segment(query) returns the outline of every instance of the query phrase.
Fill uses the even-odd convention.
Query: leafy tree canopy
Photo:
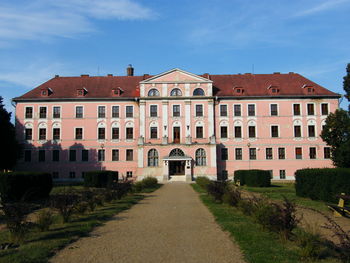
[[[326,120],[326,124],[321,134],[321,138],[329,145],[331,146],[332,160],[335,166],[340,167],[350,167],[350,117],[347,111],[341,109],[337,109],[334,113],[330,113]]]
[[[350,62],[347,66],[347,70],[346,68],[347,73],[345,77],[342,79],[344,79],[343,83],[343,87],[345,91],[345,96],[349,102],[350,100]],[[349,105],[349,112],[350,110],[350,103]]]
[[[7,112],[3,103],[3,99],[0,95],[0,128],[1,126],[0,133],[0,170],[7,170],[11,169],[15,166],[17,158],[19,157],[20,147],[16,139],[15,128],[11,121],[11,113]]]

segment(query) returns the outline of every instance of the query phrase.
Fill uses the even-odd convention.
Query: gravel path
[[[120,262],[125,263],[130,262],[134,263],[141,262],[145,263],[150,262],[154,263],[159,262],[199,262],[203,263],[208,262],[212,263],[219,262],[244,262],[242,254],[237,246],[231,240],[228,233],[224,233],[216,223],[212,215],[202,203],[190,185],[185,183],[168,183],[130,209],[115,216],[113,220],[109,221],[103,226],[98,228],[91,233],[90,237],[83,238],[65,248],[52,258],[51,263],[88,262],[101,262],[105,263]]]

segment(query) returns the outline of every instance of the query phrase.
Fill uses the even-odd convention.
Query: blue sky
[[[350,0],[267,0],[263,1],[229,0],[182,0],[176,1],[148,0],[0,0],[0,95],[4,97],[7,108],[12,111],[11,98],[21,95],[57,74],[64,76],[71,76],[83,74],[104,75],[111,73],[115,75],[125,75],[125,69],[129,63],[134,66],[136,75],[160,73],[176,67],[198,74],[206,73],[217,74],[231,74],[252,72],[254,67],[254,73],[297,72],[333,91],[343,94],[342,83],[346,65],[350,60]]]

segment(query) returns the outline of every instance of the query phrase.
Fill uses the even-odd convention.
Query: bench
[[[328,207],[332,210],[335,217],[347,216],[350,217],[350,208],[349,206],[345,206],[346,201],[350,201],[350,195],[346,195],[343,193],[337,196],[339,199],[338,205],[329,204]]]

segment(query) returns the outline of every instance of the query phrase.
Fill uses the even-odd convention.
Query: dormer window
[[[233,90],[234,95],[242,95],[244,93],[244,89],[241,87],[234,87]]]
[[[50,88],[43,88],[45,89],[41,89],[41,96],[45,97],[50,96],[53,92],[54,91]]]
[[[302,87],[302,89],[303,89],[305,93],[310,94],[314,94],[315,90],[314,87],[306,84],[305,83]]]
[[[82,97],[86,95],[88,92],[86,88],[85,87],[81,89],[77,89],[77,95],[78,97]]]
[[[278,87],[276,86],[270,85],[268,88],[269,93],[273,95],[277,95],[279,92],[280,91]]]
[[[123,90],[119,87],[117,88],[112,89],[112,95],[115,96],[120,96],[122,94]]]

